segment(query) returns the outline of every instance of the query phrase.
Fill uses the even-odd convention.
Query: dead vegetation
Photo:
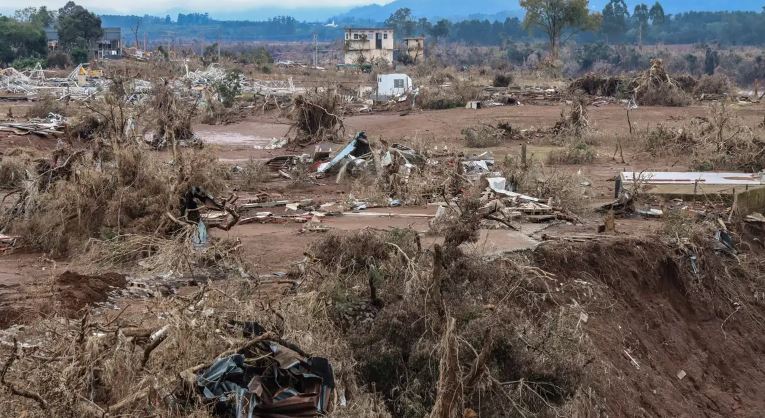
[[[295,133],[290,136],[292,143],[301,146],[323,141],[330,141],[335,142],[341,140],[345,134],[345,130],[342,119],[342,110],[341,97],[331,89],[325,89],[321,91],[317,90],[309,96],[299,96],[294,99],[290,113],[290,118],[293,123],[288,134]]]
[[[526,300],[530,307],[537,305],[527,286],[543,285],[545,275],[517,260],[504,259],[488,262],[462,255],[458,245],[474,239],[475,223],[464,218],[447,236],[444,247],[436,246],[431,255],[421,251],[415,234],[410,231],[366,232],[350,237],[330,237],[311,251],[321,261],[309,275],[338,277],[331,281],[314,281],[320,293],[329,299],[330,316],[348,340],[354,356],[359,362],[357,369],[362,383],[373,386],[383,394],[387,407],[394,416],[408,417],[433,416],[455,416],[457,411],[474,410],[482,415],[493,416],[511,411],[521,413],[557,410],[569,392],[575,393],[578,379],[573,366],[579,359],[551,356],[545,363],[533,361],[512,330],[526,323],[527,313],[515,308],[515,301]],[[557,334],[547,344],[563,343],[569,337]],[[474,213],[465,206],[460,218],[473,217]],[[526,338],[534,339],[538,335],[526,327]],[[557,369],[562,375],[553,377]]]
[[[37,153],[32,151],[21,148],[17,148],[8,150],[0,155],[0,189],[14,189],[20,187],[33,176],[33,172],[30,171],[36,158]]]
[[[638,132],[635,137],[639,150],[648,153],[652,156],[689,157],[694,167],[703,171],[715,171],[726,170],[750,172],[756,172],[765,168],[765,157],[762,152],[765,132],[759,127],[748,127],[730,111],[724,102],[710,106],[709,116],[695,119],[681,127],[670,127],[660,124],[652,129]]]
[[[64,148],[57,151],[51,161],[39,160],[36,166],[27,168],[33,176],[13,193],[15,201],[4,213],[2,219],[2,230],[20,235],[23,247],[56,255],[64,255],[78,248],[89,238],[107,238],[118,235],[135,233],[142,234],[169,233],[178,228],[165,213],[180,213],[180,198],[186,190],[196,185],[214,193],[222,191],[221,168],[213,157],[197,152],[187,151],[179,153],[177,159],[169,164],[136,144],[94,154]]]
[[[416,98],[416,103],[421,109],[435,110],[439,110],[464,107],[469,101],[478,100],[481,95],[481,88],[475,85],[469,80],[462,80],[450,72],[438,72],[431,75],[428,83],[420,88],[420,91]]]
[[[713,84],[717,84],[721,78],[715,76],[714,80],[706,79],[702,84],[692,77],[683,75],[671,77],[665,69],[661,59],[652,59],[650,68],[632,77],[613,76],[590,73],[572,82],[569,87],[569,92],[573,94],[582,93],[593,96],[602,96],[629,99],[634,99],[637,104],[647,106],[688,106],[691,102],[694,90],[701,94],[705,88],[713,89]]]
[[[561,110],[561,115],[560,119],[553,128],[552,132],[556,135],[571,135],[579,137],[590,129],[590,123],[588,117],[587,103],[583,97],[578,97],[572,102],[568,112]]]
[[[590,73],[573,81],[569,87],[569,92],[573,94],[586,94],[592,96],[618,97],[626,93],[626,82],[623,78]]]
[[[471,148],[480,148],[493,147],[501,145],[507,141],[516,138],[519,134],[515,132],[510,124],[506,123],[500,123],[496,125],[484,124],[462,129],[462,134],[467,146]]]
[[[664,68],[663,63],[660,59],[655,59],[651,61],[651,67],[646,71],[637,76],[633,81],[633,91],[636,102],[641,105],[654,106],[662,105],[665,106],[686,106],[690,104],[691,100],[690,96],[671,78]]]
[[[175,151],[180,145],[201,145],[200,141],[196,141],[191,125],[197,111],[198,102],[187,100],[176,93],[169,80],[158,79],[153,84],[148,105],[150,120],[146,122],[146,133],[151,133],[152,137],[150,144],[154,149],[162,149],[169,147]]]
[[[703,98],[708,95],[725,97],[731,95],[734,91],[733,85],[728,77],[722,74],[716,74],[714,75],[705,75],[700,78],[693,91],[695,96]]]
[[[575,165],[590,164],[594,162],[596,157],[596,152],[587,144],[583,142],[579,142],[568,145],[563,150],[552,150],[548,156],[547,162],[551,165],[568,164]]]

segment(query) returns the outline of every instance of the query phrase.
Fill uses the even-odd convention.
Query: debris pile
[[[592,96],[598,96],[615,97],[619,95],[628,83],[623,78],[619,77],[603,75],[593,73],[589,73],[584,76],[573,81],[569,87],[569,93],[574,94],[586,94]]]
[[[291,142],[303,146],[323,141],[336,141],[342,137],[345,131],[342,119],[342,107],[340,97],[330,90],[308,96],[298,95],[293,101],[290,117],[293,122],[288,135],[294,131]]]
[[[67,123],[61,115],[50,113],[46,119],[33,118],[26,122],[0,122],[0,132],[9,132],[18,135],[27,135],[31,134],[47,138],[52,137],[56,138],[63,135],[67,127]]]
[[[294,417],[309,417],[323,415],[331,412],[333,406],[331,397],[335,388],[334,375],[329,360],[321,357],[311,357],[294,345],[286,346],[270,339],[276,337],[266,333],[262,326],[253,322],[243,324],[245,334],[257,334],[255,338],[232,354],[218,358],[208,367],[196,375],[196,384],[198,391],[205,400],[213,403],[217,416],[232,416],[243,417],[276,415]]]
[[[653,59],[649,69],[632,77],[609,76],[591,73],[573,81],[569,86],[569,93],[577,95],[582,93],[603,98],[614,97],[624,99],[633,99],[639,105],[687,106],[691,100],[691,95],[694,91],[698,83],[696,79],[688,75],[679,75],[673,78],[666,72],[661,59]]]
[[[35,100],[42,96],[53,96],[60,100],[65,99],[71,99],[80,101],[89,99],[100,92],[106,87],[107,81],[102,78],[103,74],[100,70],[92,70],[85,64],[80,64],[65,78],[47,78],[39,65],[35,69],[24,72],[20,72],[12,67],[0,70],[0,92],[6,92],[5,99],[20,99]]]
[[[553,128],[553,132],[557,135],[570,134],[568,135],[580,136],[590,127],[590,123],[588,117],[587,105],[584,99],[580,97],[573,101],[567,113],[563,109],[561,112],[561,117],[560,119]]]

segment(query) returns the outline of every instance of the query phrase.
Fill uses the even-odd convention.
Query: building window
[[[388,39],[388,34],[386,33],[384,33],[383,37],[384,39]]]
[[[404,79],[394,79],[394,88],[404,88]]]
[[[354,39],[354,40],[358,40],[359,38],[359,34],[357,33],[353,35]]]

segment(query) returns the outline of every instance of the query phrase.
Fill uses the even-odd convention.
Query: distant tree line
[[[396,30],[396,39],[424,35],[432,42],[445,42],[481,46],[505,46],[510,50],[513,44],[526,44],[547,41],[552,55],[556,55],[561,43],[571,40],[579,44],[634,45],[639,48],[644,44],[682,44],[765,45],[765,12],[690,12],[673,15],[666,14],[660,2],[642,3],[629,9],[625,0],[610,0],[600,12],[590,12],[588,0],[520,0],[526,11],[525,19],[511,18],[499,21],[473,19],[458,21],[440,20],[432,21],[414,16],[409,8],[398,9],[384,22],[364,22],[364,25],[389,26]],[[138,43],[139,31],[152,41],[166,43],[173,41],[199,41],[203,45],[218,42],[269,40],[300,41],[310,40],[315,33],[322,42],[342,39],[342,28],[300,21],[288,16],[281,16],[262,21],[216,21],[206,13],[177,14],[175,21],[169,16],[144,16],[96,15],[71,1],[57,11],[32,7],[20,10],[13,16],[0,16],[0,67],[25,60],[26,64],[48,59],[50,65],[58,66],[87,59],[89,48],[101,35],[101,25],[121,27],[126,37],[132,32]],[[59,34],[59,50],[51,63],[46,44],[44,31],[45,27],[55,27]],[[350,26],[361,22],[346,21],[343,25]],[[593,48],[591,54],[597,55],[598,48]],[[583,57],[585,64],[592,57]],[[524,51],[514,48],[519,55]]]

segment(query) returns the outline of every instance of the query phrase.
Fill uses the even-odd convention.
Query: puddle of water
[[[250,145],[254,147],[265,147],[274,139],[252,135],[246,135],[234,132],[213,132],[197,131],[195,134],[205,142],[212,144],[235,145]]]

